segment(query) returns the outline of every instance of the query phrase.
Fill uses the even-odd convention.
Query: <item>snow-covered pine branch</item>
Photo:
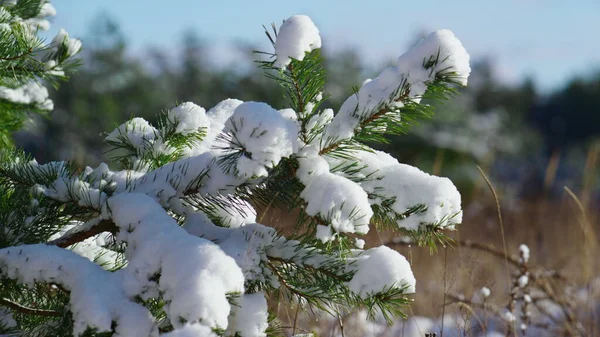
[[[32,305],[23,284],[42,287],[35,302],[39,309],[72,313],[69,319],[34,327],[21,317],[26,314],[7,307],[3,312],[16,318],[0,330],[10,332],[43,329],[52,332],[65,325],[75,334],[108,332],[116,336],[265,336],[269,326],[268,301],[275,293],[303,306],[313,306],[336,315],[362,306],[387,317],[401,315],[417,285],[407,259],[385,245],[366,249],[360,235],[366,234],[374,224],[385,224],[431,243],[427,235],[452,228],[461,221],[460,194],[448,179],[431,176],[367,146],[361,141],[403,129],[416,111],[430,111],[420,100],[433,92],[446,97],[456,84],[465,85],[469,74],[468,55],[450,31],[435,32],[398,59],[397,63],[366,84],[336,112],[319,107],[326,98],[319,31],[307,16],[292,16],[270,35],[275,51],[260,65],[285,88],[291,105],[278,110],[264,103],[228,99],[207,110],[188,101],[162,115],[158,126],[137,117],[120,125],[104,139],[123,170],[111,170],[107,164],[80,170],[66,162],[38,163],[17,152],[4,155],[0,169],[0,232],[4,233],[0,254],[0,275],[12,291],[0,291],[0,296],[17,303]],[[272,206],[298,210],[299,218],[295,233],[286,236],[271,227],[258,223],[256,216]],[[51,292],[58,292],[70,302],[51,301]]]
[[[5,147],[11,143],[9,139],[9,132],[17,130],[22,124],[28,112],[45,113],[53,109],[53,103],[43,82],[56,84],[58,80],[65,79],[65,72],[77,65],[73,57],[81,50],[82,45],[80,40],[71,38],[65,30],[60,29],[56,36],[49,42],[45,42],[37,34],[39,30],[47,31],[50,27],[49,19],[56,14],[56,10],[48,0],[13,0],[0,2],[0,122],[0,147]]]

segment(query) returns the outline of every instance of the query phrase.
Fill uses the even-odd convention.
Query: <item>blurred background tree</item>
[[[407,162],[431,173],[449,176],[462,191],[465,199],[479,188],[477,165],[481,166],[502,182],[504,192],[517,196],[536,197],[547,191],[561,191],[564,184],[597,194],[596,141],[600,132],[599,114],[594,114],[600,105],[600,73],[587,78],[574,78],[562,88],[542,95],[531,78],[525,78],[519,83],[509,85],[498,80],[493,59],[474,59],[470,84],[433,119],[412,130],[409,136],[392,138],[382,149]],[[178,38],[181,48],[177,50],[163,50],[156,46],[150,46],[135,52],[130,49],[118,23],[107,14],[100,14],[90,25],[89,33],[83,39],[86,50],[82,53],[83,65],[70,81],[51,94],[56,108],[49,118],[36,118],[29,128],[14,135],[17,145],[26,149],[40,162],[71,158],[79,164],[94,165],[109,158],[100,145],[104,133],[111,130],[120,122],[134,115],[153,121],[154,112],[168,109],[181,102],[192,101],[208,109],[225,98],[233,97],[248,101],[253,100],[266,102],[277,108],[283,108],[283,94],[278,86],[266,78],[261,70],[254,66],[253,46],[239,41],[227,52],[237,55],[228,65],[217,64],[214,52],[197,31],[187,29]],[[367,66],[356,49],[348,48],[334,51],[324,49],[329,77],[327,89],[331,96],[326,105],[335,109],[341,105],[344,98],[367,77],[376,75],[379,67]]]

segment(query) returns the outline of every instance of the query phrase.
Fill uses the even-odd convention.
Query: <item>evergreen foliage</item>
[[[81,169],[66,161],[39,164],[20,151],[4,152],[0,166],[0,263],[0,323],[0,332],[25,336],[67,335],[104,336],[264,336],[279,331],[277,320],[268,314],[268,302],[283,301],[337,315],[363,307],[373,316],[380,314],[388,320],[403,315],[416,283],[407,259],[385,246],[364,249],[361,237],[373,226],[396,230],[434,248],[461,219],[460,194],[448,179],[433,177],[369,147],[366,142],[386,141],[384,135],[405,133],[417,119],[433,115],[431,107],[420,102],[424,97],[447,100],[469,75],[468,55],[450,31],[435,32],[379,76],[356,90],[336,113],[320,107],[328,96],[325,92],[326,77],[318,32],[308,17],[293,16],[281,30],[267,33],[276,50],[258,63],[283,88],[289,108],[277,111],[264,103],[225,100],[208,110],[187,101],[159,115],[157,127],[138,117],[125,122],[105,137],[109,150],[123,170],[113,172],[106,164]],[[291,235],[258,223],[255,216],[277,207],[299,212],[297,226]],[[278,35],[284,28],[290,41],[277,42]],[[299,56],[281,47],[300,49]],[[285,63],[281,55],[291,56]]]
[[[10,133],[21,128],[29,113],[37,113],[44,114],[53,109],[53,103],[48,97],[48,91],[42,84],[48,84],[56,86],[59,80],[65,79],[65,73],[77,65],[77,61],[72,58],[82,48],[79,40],[73,39],[62,29],[49,44],[42,40],[36,33],[40,30],[47,30],[49,26],[48,17],[55,15],[55,8],[46,0],[0,1],[0,148],[6,148],[12,144]]]

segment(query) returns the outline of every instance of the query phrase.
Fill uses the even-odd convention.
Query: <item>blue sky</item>
[[[518,81],[525,75],[529,75],[545,89],[554,88],[576,74],[585,75],[592,69],[600,70],[600,0],[555,1],[551,0],[468,0],[440,1],[426,0],[416,1],[386,0],[356,1],[298,0],[294,1],[228,0],[203,1],[199,0],[173,0],[167,1],[145,0],[53,0],[58,12],[52,29],[65,28],[72,36],[83,37],[89,32],[89,23],[102,11],[112,15],[120,25],[134,51],[149,45],[176,48],[180,33],[187,29],[195,29],[209,44],[222,47],[226,42],[240,40],[255,43],[265,43],[261,25],[282,20],[294,14],[308,14],[319,28],[326,44],[333,48],[354,47],[373,64],[400,55],[418,32],[447,28],[453,31],[473,57],[490,56],[496,61],[498,77],[510,82]]]

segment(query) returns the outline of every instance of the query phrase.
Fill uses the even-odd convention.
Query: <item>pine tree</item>
[[[53,109],[53,103],[48,96],[48,90],[43,86],[43,82],[56,86],[58,81],[65,78],[65,72],[77,65],[77,61],[72,58],[81,50],[81,41],[69,37],[68,33],[61,29],[50,43],[45,43],[37,34],[39,30],[48,30],[50,25],[48,18],[56,14],[54,7],[46,0],[2,0],[0,4],[0,149],[11,146],[10,133],[22,127],[28,113],[36,113],[45,114]]]
[[[269,302],[295,303],[306,309],[318,309],[338,316],[360,307],[389,319],[402,315],[416,288],[409,261],[386,245],[365,249],[361,237],[370,230],[392,229],[431,247],[448,242],[445,232],[461,222],[460,194],[448,179],[428,175],[366,145],[386,141],[386,135],[404,134],[419,118],[431,116],[433,110],[422,99],[448,99],[456,86],[465,85],[470,71],[468,54],[449,30],[432,33],[372,80],[365,81],[337,112],[320,108],[327,97],[319,31],[308,17],[299,15],[286,19],[280,28],[267,33],[275,51],[259,53],[265,73],[283,87],[289,106],[279,111],[264,103],[227,99],[208,110],[188,101],[161,114],[157,126],[135,117],[114,129],[105,140],[120,170],[112,170],[105,164],[81,170],[68,162],[38,163],[17,150],[3,156],[0,167],[0,256],[2,332],[28,336],[231,336],[253,337],[278,334],[276,318],[269,314]],[[261,223],[257,216],[272,208],[284,208],[299,214],[294,232],[285,234]]]

